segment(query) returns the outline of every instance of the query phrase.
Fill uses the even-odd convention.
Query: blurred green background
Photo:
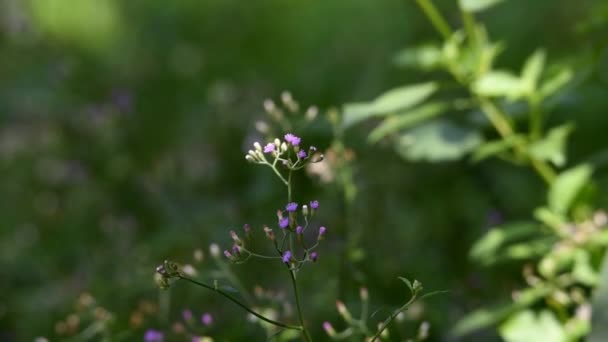
[[[0,0],[0,341],[26,341],[42,335],[55,340],[56,322],[65,318],[82,292],[87,292],[115,316],[114,330],[133,330],[132,340],[140,340],[146,327],[167,328],[159,315],[150,315],[139,326],[131,320],[133,312],[144,301],[156,302],[160,296],[153,280],[154,267],[166,258],[187,262],[196,248],[206,251],[211,242],[229,245],[228,231],[248,223],[259,229],[262,223],[273,222],[275,209],[283,205],[284,191],[268,171],[248,165],[243,157],[253,140],[260,139],[253,122],[264,117],[262,102],[288,88],[302,105],[317,105],[321,110],[347,102],[369,100],[390,87],[429,78],[416,72],[396,68],[390,61],[401,48],[438,38],[411,0],[283,1],[192,0],[172,1],[144,0]],[[401,324],[411,331],[421,319],[430,320],[432,340],[447,340],[447,330],[464,312],[507,296],[520,281],[518,266],[485,271],[467,261],[468,248],[495,220],[528,218],[532,209],[544,202],[542,183],[530,172],[498,162],[425,164],[404,162],[387,146],[368,146],[364,141],[370,127],[363,125],[347,133],[346,142],[356,152],[356,182],[359,189],[354,217],[341,217],[343,203],[334,187],[303,176],[297,180],[296,193],[303,198],[318,198],[322,205],[319,221],[340,232],[348,221],[363,226],[365,258],[345,265],[337,259],[345,242],[335,233],[321,250],[320,262],[305,270],[302,288],[313,335],[322,337],[321,321],[338,321],[334,301],[339,298],[356,306],[359,286],[368,285],[374,308],[397,306],[407,297],[398,275],[419,279],[427,289],[449,289],[451,293],[426,300],[418,315]],[[499,60],[500,66],[517,68],[538,45],[546,48],[550,59],[569,61],[587,60],[578,86],[552,118],[556,121],[572,120],[577,124],[568,153],[572,160],[608,159],[606,132],[608,125],[608,55],[606,51],[608,8],[602,0],[510,0],[481,16],[493,37],[505,41],[507,50]],[[178,318],[183,307],[215,313],[216,322],[209,334],[221,341],[262,335],[257,325],[242,325],[244,312],[210,293],[181,284],[171,290],[170,317]],[[261,262],[233,267],[249,289],[258,284],[290,293],[286,280]],[[330,144],[331,131],[321,123],[300,134],[306,142],[323,149]],[[438,1],[450,20],[458,22],[455,1]],[[608,180],[602,168],[596,175],[604,186]],[[608,196],[599,191],[605,205]]]

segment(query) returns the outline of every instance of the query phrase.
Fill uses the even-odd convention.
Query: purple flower
[[[283,255],[282,257],[282,261],[285,263],[289,263],[292,257],[292,255],[291,251],[287,250]]]
[[[319,229],[319,236],[324,236],[326,232],[326,227],[322,226]]]
[[[310,260],[313,260],[311,261],[316,262],[318,258],[318,253],[316,252],[312,252],[310,255]]]
[[[185,321],[190,321],[192,319],[193,315],[191,310],[187,309],[186,309],[182,311],[182,316]]]
[[[291,133],[289,133],[284,135],[284,137],[287,142],[294,146],[298,146],[300,144],[301,140],[301,138]]]
[[[296,233],[298,234],[302,234],[303,232],[303,227],[301,226],[297,226],[296,229]]]
[[[245,224],[243,227],[244,230],[246,234],[249,234],[251,231],[251,226],[249,224]]]
[[[316,200],[314,200],[310,202],[310,206],[311,208],[317,210],[319,206],[319,202]]]
[[[298,204],[294,202],[293,202],[286,204],[286,211],[291,212],[295,212],[297,210],[298,206]]]
[[[307,157],[307,153],[303,150],[300,150],[297,154],[297,156],[301,159],[303,159]]]
[[[325,321],[323,324],[323,328],[325,331],[330,337],[335,335],[336,333],[333,327],[330,322]]]
[[[239,255],[240,253],[240,247],[237,245],[235,244],[232,246],[232,250],[235,255]]]
[[[147,330],[144,336],[144,341],[147,342],[162,342],[164,339],[164,334],[160,331],[150,329],[148,330]]]
[[[268,144],[264,146],[263,151],[265,153],[270,153],[274,151],[275,151],[275,145],[272,143],[268,143]]]
[[[289,223],[289,218],[285,217],[279,219],[279,227],[282,229],[284,229],[288,227]]]
[[[231,257],[232,259],[232,254],[227,250],[225,250],[224,253],[225,257],[230,259]]]
[[[201,323],[202,321],[203,325],[208,326],[212,324],[213,322],[213,316],[209,313],[204,313],[201,317]]]

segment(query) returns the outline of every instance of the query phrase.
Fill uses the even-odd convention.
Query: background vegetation
[[[17,341],[70,335],[59,327],[86,292],[114,318],[111,326],[100,330],[140,339],[148,328],[169,329],[184,308],[213,313],[216,322],[207,333],[219,340],[234,340],[261,333],[255,324],[242,324],[243,312],[209,293],[182,285],[169,294],[160,294],[153,281],[154,269],[165,257],[191,263],[195,249],[204,250],[203,270],[209,262],[209,243],[229,244],[228,231],[248,223],[257,228],[273,220],[274,210],[283,204],[284,195],[269,173],[248,166],[243,157],[252,142],[262,137],[254,123],[267,117],[261,103],[288,88],[303,108],[314,104],[324,111],[348,102],[369,101],[389,88],[430,79],[428,74],[395,65],[395,57],[404,48],[440,39],[414,2],[393,0],[295,1],[273,0],[250,2],[220,0],[170,2],[153,0],[116,1],[4,0],[0,2],[0,171],[0,340]],[[376,124],[367,122],[347,130],[343,140],[352,152],[357,196],[351,210],[346,210],[340,186],[314,176],[297,178],[296,189],[306,198],[318,198],[323,207],[319,218],[335,231],[329,238],[318,263],[309,269],[302,285],[310,322],[339,321],[333,304],[337,298],[356,306],[360,286],[368,286],[374,309],[396,306],[407,296],[396,275],[419,279],[428,289],[450,289],[449,294],[431,298],[412,309],[393,333],[409,337],[422,319],[431,322],[431,340],[446,340],[453,325],[471,310],[503,301],[522,285],[521,264],[508,263],[489,270],[469,261],[470,246],[496,223],[530,219],[533,210],[544,203],[546,194],[542,180],[528,170],[494,159],[474,164],[468,159],[443,162],[413,162],[402,159],[387,143],[367,144],[367,134]],[[574,122],[567,149],[568,163],[592,162],[595,168],[595,207],[606,208],[606,150],[608,58],[606,47],[608,8],[603,1],[508,0],[479,16],[494,39],[505,42],[505,50],[494,64],[516,71],[539,46],[544,48],[549,59],[573,66],[575,81],[552,114],[550,123]],[[289,292],[284,281],[260,263],[232,267],[249,290],[256,285]],[[324,151],[333,140],[331,125],[322,120],[297,134]],[[360,250],[345,256],[344,231],[361,229]],[[449,22],[461,23],[456,1],[436,1]],[[494,328],[480,332],[479,338],[498,339]],[[314,336],[324,337],[320,324],[310,327]],[[446,76],[432,73],[430,78],[442,81]]]

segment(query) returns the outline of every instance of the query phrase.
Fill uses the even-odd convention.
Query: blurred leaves
[[[518,313],[502,324],[499,329],[501,335],[506,342],[540,341],[563,342],[567,341],[566,336],[561,324],[551,312],[546,310],[541,311],[538,315],[531,310],[525,310]]]
[[[438,162],[456,160],[462,157],[473,150],[483,142],[482,137],[478,131],[457,125],[445,120],[435,120],[412,129],[402,134],[396,142],[395,147],[397,151],[403,158],[414,161],[421,161]]]
[[[566,162],[566,146],[567,138],[573,130],[573,126],[570,124],[565,124],[558,127],[552,128],[543,139],[536,141],[529,145],[528,150],[531,156],[539,160],[548,161],[552,162],[555,166],[560,167],[564,166]]]
[[[523,84],[520,78],[513,74],[507,71],[492,71],[485,74],[473,84],[473,90],[477,93],[483,96],[494,97],[499,97],[503,96],[511,100],[515,100],[522,96],[524,92]]]
[[[414,85],[410,85],[392,89],[381,95],[373,101],[369,103],[356,103],[346,104],[344,107],[343,122],[343,126],[347,127],[372,117],[385,115],[408,109],[424,101],[438,89],[438,85],[434,82],[428,82]]]
[[[370,143],[375,143],[390,134],[395,133],[401,130],[406,129],[444,113],[448,108],[447,103],[434,102],[430,102],[416,108],[404,111],[396,115],[393,115],[385,119],[369,134],[368,139]]]
[[[470,258],[481,265],[488,266],[495,263],[496,261],[509,255],[504,255],[506,247],[511,244],[522,241],[528,240],[532,240],[531,238],[539,236],[541,232],[539,224],[532,222],[515,222],[492,228],[481,238],[472,245],[470,252]]]
[[[585,185],[587,185],[592,173],[592,169],[590,165],[584,164],[571,169],[561,172],[550,188],[548,195],[548,203],[550,208],[557,213],[565,214],[573,203],[576,197]]]

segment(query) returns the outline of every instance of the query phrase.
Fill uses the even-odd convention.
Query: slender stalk
[[[415,292],[407,303],[406,303],[398,309],[393,312],[382,324],[375,335],[372,337],[371,342],[375,341],[379,338],[382,333],[390,324],[401,312],[405,310],[415,301],[417,297],[417,295]]]
[[[445,39],[451,38],[452,31],[446,20],[443,17],[432,2],[431,0],[415,0],[435,28],[441,35]]]
[[[297,285],[295,274],[295,271],[291,270],[290,269],[290,274],[294,291],[294,294],[296,302],[297,311],[302,333],[303,335],[303,340],[309,342],[313,341],[308,331],[305,326],[301,307]]]
[[[254,311],[229,294],[219,289],[214,287],[195,280],[183,275],[178,275],[179,279],[185,280],[199,286],[218,293],[239,306],[244,309],[248,312],[262,320],[266,322],[282,328],[296,330],[305,331],[304,326],[299,326],[291,325],[279,322],[266,317]]]

